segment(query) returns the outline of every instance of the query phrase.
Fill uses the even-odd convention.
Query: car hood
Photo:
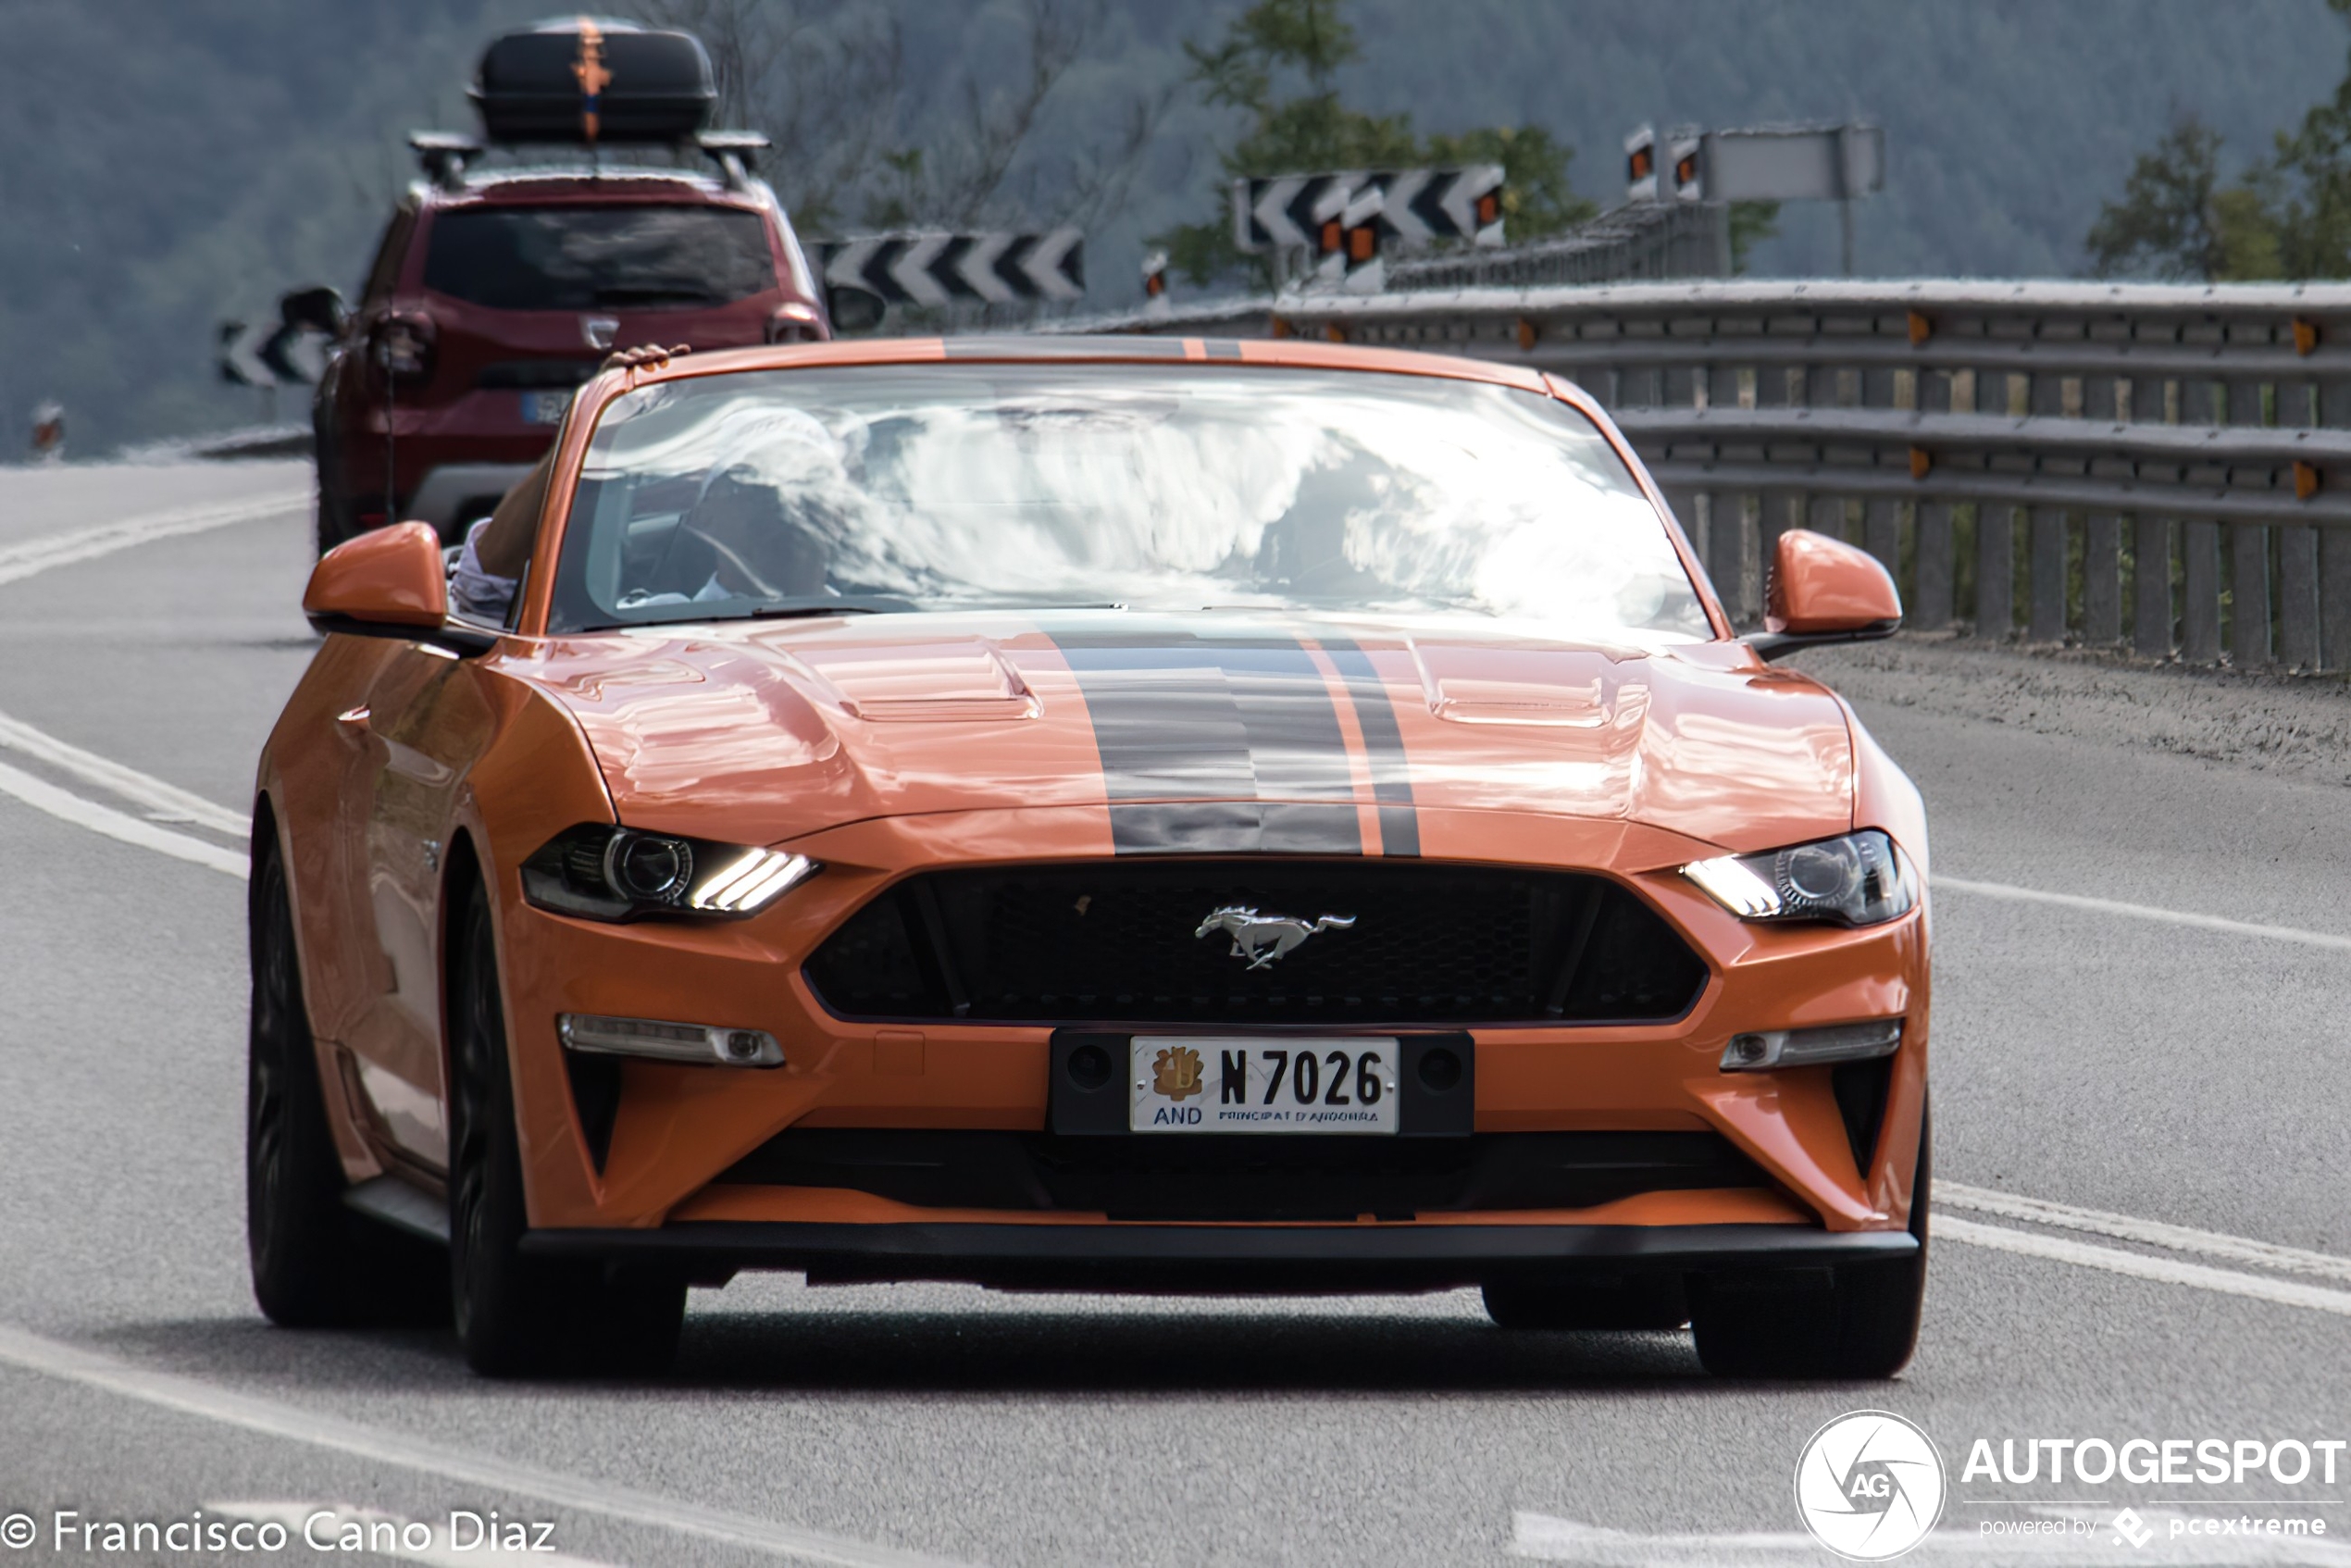
[[[1466,810],[1610,819],[1664,828],[1742,852],[1847,830],[1852,819],[1854,742],[1838,700],[1806,676],[1764,666],[1737,642],[1640,646],[1567,641],[1484,621],[1067,612],[1052,616],[952,613],[713,624],[555,638],[504,664],[577,716],[624,822],[715,839],[771,844],[858,820],[902,815],[1012,808],[1107,807],[1120,849],[1368,850],[1352,824],[1376,819],[1387,852],[1415,852],[1419,811]]]

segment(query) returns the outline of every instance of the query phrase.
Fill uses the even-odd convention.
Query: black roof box
[[[707,124],[715,94],[711,61],[700,40],[683,31],[646,29],[626,21],[578,18],[554,20],[493,40],[481,57],[476,81],[468,90],[489,140],[501,143],[670,143],[687,141]]]

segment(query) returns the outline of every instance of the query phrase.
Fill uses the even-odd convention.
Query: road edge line
[[[228,849],[162,827],[82,797],[7,765],[0,763],[0,791],[61,820],[113,839],[243,879],[249,877],[248,858],[244,852]]]
[[[2300,1273],[2351,1285],[2351,1259],[2214,1232],[1939,1180],[1934,1183],[1932,1202],[1938,1207],[1948,1204],[2012,1220],[2074,1230],[2291,1273]]]
[[[1934,1238],[2070,1263],[2138,1278],[2230,1294],[2247,1299],[2351,1317],[2351,1294],[2292,1281],[2272,1279],[2167,1258],[2157,1257],[1937,1214],[1931,1228]]]
[[[1937,876],[1931,877],[1930,887],[2015,902],[2034,902],[2340,951],[2351,951],[2351,936],[2247,922],[2077,894],[2059,893],[2011,885]]]
[[[839,1568],[966,1568],[949,1560],[838,1537],[812,1529],[759,1520],[458,1450],[218,1388],[180,1375],[141,1368],[0,1324],[0,1363],[224,1425],[577,1511]]]

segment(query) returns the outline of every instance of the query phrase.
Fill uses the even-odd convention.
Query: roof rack
[[[493,147],[505,149],[535,143],[505,140],[493,143],[469,133],[420,130],[411,131],[407,139],[428,178],[443,192],[461,193],[466,188],[466,174],[474,162]],[[756,155],[771,147],[770,139],[761,132],[736,130],[697,131],[690,143],[714,161],[728,190],[744,193],[753,185]],[[578,150],[577,143],[551,143],[546,144]],[[591,153],[601,168],[603,155]],[[683,140],[671,146],[687,145]]]

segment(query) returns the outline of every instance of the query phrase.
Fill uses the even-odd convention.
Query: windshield
[[[1166,610],[1256,605],[1346,612],[1460,613],[1556,622],[1582,636],[1626,629],[1702,640],[1711,631],[1667,532],[1628,470],[1590,421],[1557,399],[1500,386],[1430,376],[1176,365],[947,363],[753,372],[670,382],[627,392],[605,409],[587,455],[557,566],[553,631],[819,610],[1117,605]]]
[[[566,310],[707,306],[730,303],[778,286],[764,218],[756,212],[715,206],[630,205],[598,206],[531,205],[446,211],[433,219],[423,281],[432,291],[493,309]]]

